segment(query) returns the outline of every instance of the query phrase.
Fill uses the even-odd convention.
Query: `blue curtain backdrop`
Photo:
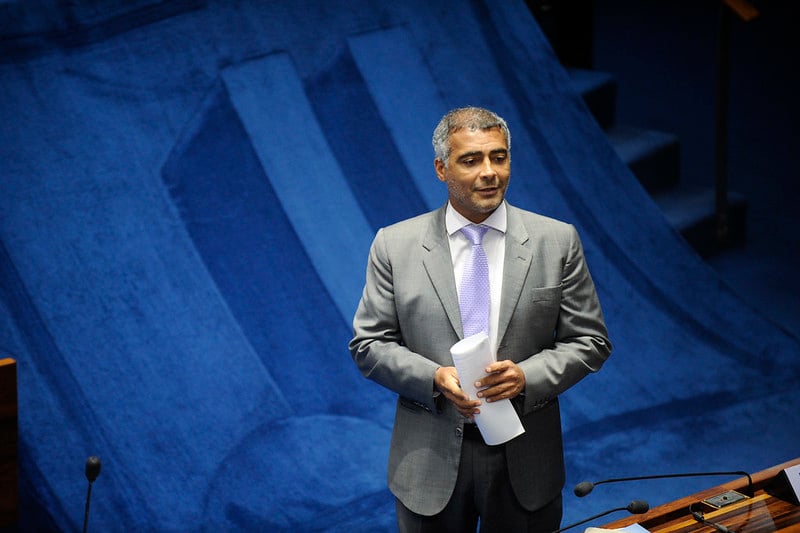
[[[571,85],[523,2],[478,0],[276,2],[50,2],[0,4],[0,351],[19,363],[21,524],[43,530],[77,530],[82,523],[86,483],[82,468],[88,455],[100,455],[104,467],[93,489],[91,528],[98,531],[290,530],[373,531],[393,528],[393,501],[384,481],[394,397],[357,374],[346,348],[372,234],[381,226],[442,205],[447,195],[433,173],[430,134],[441,115],[451,107],[481,104],[506,117],[513,133],[513,172],[509,200],[516,205],[575,223],[581,233],[616,350],[605,367],[562,397],[569,486],[581,480],[668,471],[758,470],[797,456],[798,426],[793,424],[799,403],[800,342],[741,303],[667,224],[657,207],[614,153]],[[635,488],[609,487],[582,501],[565,492],[565,523],[643,497],[655,505],[708,485],[708,480],[681,480]]]

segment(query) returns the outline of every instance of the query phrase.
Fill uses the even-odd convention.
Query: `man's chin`
[[[482,199],[476,202],[475,203],[476,210],[482,213],[490,213],[497,209],[502,202],[503,198],[502,194],[498,193],[497,197],[493,197],[489,199]]]

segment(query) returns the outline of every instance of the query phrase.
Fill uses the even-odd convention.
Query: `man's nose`
[[[481,177],[492,178],[496,176],[496,171],[492,163],[491,158],[486,158],[486,160],[482,163],[481,167],[480,172]]]

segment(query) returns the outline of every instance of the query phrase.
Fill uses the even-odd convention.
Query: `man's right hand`
[[[461,389],[457,373],[455,367],[440,367],[435,371],[434,382],[436,387],[456,408],[463,416],[472,419],[474,414],[478,414],[480,411],[478,407],[481,405],[481,401],[476,399],[470,399],[468,395]]]

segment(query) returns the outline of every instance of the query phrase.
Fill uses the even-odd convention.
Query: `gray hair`
[[[451,135],[458,130],[466,128],[472,131],[479,130],[488,130],[494,128],[499,128],[503,134],[510,153],[511,141],[511,135],[506,121],[495,113],[486,109],[478,107],[464,107],[451,110],[440,120],[433,133],[432,142],[436,159],[441,161],[446,168],[451,150],[450,141]]]

